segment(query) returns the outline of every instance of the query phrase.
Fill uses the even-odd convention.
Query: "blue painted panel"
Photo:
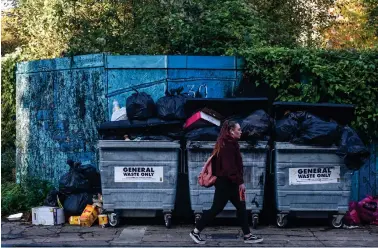
[[[107,70],[108,84],[108,95],[115,95],[129,91],[133,88],[140,89],[147,87],[164,83],[165,85],[167,76],[166,70],[160,69],[120,69],[122,70],[115,69]]]
[[[189,56],[183,56],[177,55],[175,56],[168,56],[168,68],[171,69],[186,69],[187,67],[187,57]]]
[[[359,199],[359,171],[354,171],[352,179],[352,183],[351,198],[352,201],[358,201]]]
[[[184,92],[196,97],[211,98],[215,98],[230,97],[234,96],[235,91],[240,82],[240,74],[237,73],[236,70],[199,70],[177,69],[168,69],[168,90],[177,88],[184,87]]]
[[[30,75],[26,74],[17,74],[16,77],[16,109],[21,108],[29,108],[29,107],[31,100],[31,91],[27,90],[31,87],[32,83],[32,78]]]
[[[166,88],[166,79],[167,77],[166,70],[162,69],[114,69],[110,70],[107,70],[108,90],[108,119],[110,121],[113,107],[113,101],[115,100],[119,101],[120,107],[125,107],[127,97],[135,93],[134,88],[141,92],[145,92],[151,95],[155,102],[161,97],[164,96]]]
[[[239,69],[243,69],[243,60],[239,58],[232,56],[168,56],[168,67],[171,69],[181,69],[185,68],[190,69],[204,69],[206,70],[211,69],[232,70]]]
[[[35,61],[23,62],[18,63],[16,73],[29,73],[47,71],[61,70],[65,70],[70,69],[71,65],[71,59],[69,58],[56,58],[58,59],[39,60]]]
[[[378,172],[377,159],[377,143],[370,144],[370,149],[371,155],[369,160],[365,164],[358,172],[354,178],[353,185],[356,185],[352,192],[353,194],[353,200],[359,201],[367,196],[365,195],[377,195],[378,192],[377,187],[378,181],[377,176]]]
[[[17,179],[34,176],[44,179],[56,184],[61,176],[70,168],[65,164],[69,154],[83,154],[81,162],[96,164],[96,146],[98,138],[97,127],[105,120],[106,108],[104,68],[91,68],[87,69],[52,71],[17,75],[17,150]]]
[[[87,68],[100,67],[104,67],[105,63],[104,61],[105,59],[105,55],[103,54],[91,54],[89,55],[76,56],[74,57],[73,58],[72,68]]]
[[[106,68],[112,69],[116,68],[131,69],[136,69],[140,68],[147,69],[147,68],[152,69],[163,69],[167,68],[167,56],[154,56],[140,55],[136,55],[134,56],[107,56],[106,61]]]

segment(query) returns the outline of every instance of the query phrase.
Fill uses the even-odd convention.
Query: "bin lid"
[[[350,123],[354,118],[355,105],[349,104],[345,104],[323,103],[316,103],[294,102],[273,102],[273,112],[276,119],[281,119],[284,115],[287,110],[292,112],[297,111],[307,111],[313,114],[321,117],[332,118],[340,124],[346,125]]]
[[[262,97],[260,98],[191,98],[187,99],[185,106],[185,113],[189,116],[201,109],[206,107],[215,111],[225,117],[233,116],[234,115],[238,115],[249,114],[256,110],[262,109],[268,112],[269,103],[268,98]]]
[[[146,131],[147,128],[155,128],[157,129],[165,127],[168,128],[175,127],[179,127],[181,128],[183,124],[183,121],[167,121],[161,120],[157,118],[152,118],[144,121],[142,120],[137,120],[131,121],[127,120],[115,121],[110,121],[102,123],[98,129],[99,134],[114,133],[118,131],[124,132],[127,131]]]

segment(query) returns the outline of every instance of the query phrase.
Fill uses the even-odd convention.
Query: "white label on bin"
[[[330,167],[326,167],[304,168],[289,168],[289,185],[313,184],[317,184],[340,183],[340,166],[334,166]]]
[[[121,167],[115,167],[114,170],[114,182],[163,182],[163,167],[161,166],[123,166]]]

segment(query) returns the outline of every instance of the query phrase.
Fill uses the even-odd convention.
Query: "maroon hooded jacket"
[[[239,145],[236,139],[228,138],[224,141],[224,146],[220,150],[218,156],[214,156],[212,162],[213,175],[220,177],[228,177],[230,180],[238,185],[244,184],[243,177],[243,164]]]

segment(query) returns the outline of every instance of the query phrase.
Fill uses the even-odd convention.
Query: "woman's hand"
[[[243,191],[243,193],[246,189],[245,185],[244,184],[240,184],[242,185],[239,185],[239,191]]]

